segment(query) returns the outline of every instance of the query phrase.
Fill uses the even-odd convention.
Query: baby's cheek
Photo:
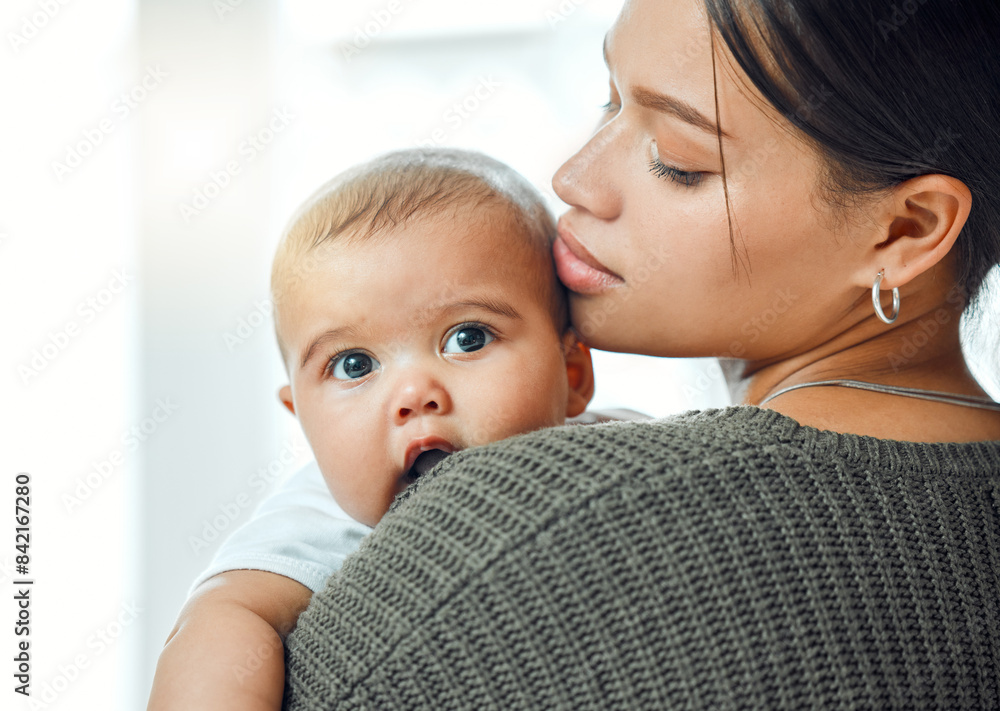
[[[525,387],[512,390],[503,406],[493,415],[489,424],[493,434],[491,441],[547,427],[563,424],[565,417],[565,390],[560,388],[550,380],[538,379],[529,383],[525,383]]]
[[[365,481],[362,476],[352,476],[342,470],[332,471],[321,466],[327,486],[339,507],[351,517],[367,525],[375,525],[369,522],[373,515],[373,498],[377,498],[379,493],[375,487]],[[355,470],[358,475],[365,474],[365,468],[359,467]],[[377,522],[381,513],[374,517]]]
[[[473,414],[466,410],[461,419],[464,426],[463,438],[466,446],[479,446],[500,440],[525,431],[525,403],[517,397],[521,393],[507,392],[501,393],[494,391],[492,397],[482,399]]]

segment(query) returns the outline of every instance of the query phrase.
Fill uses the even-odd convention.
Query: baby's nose
[[[401,418],[405,418],[414,412],[421,411],[431,412],[439,409],[438,403],[433,399],[428,399],[423,405],[411,408],[406,406],[400,407],[398,414]]]
[[[403,383],[397,394],[393,407],[395,420],[400,424],[415,416],[434,414],[446,414],[451,408],[451,400],[446,389],[438,380],[423,374],[416,374]]]

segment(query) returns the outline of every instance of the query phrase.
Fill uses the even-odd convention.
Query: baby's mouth
[[[434,467],[451,453],[440,449],[431,449],[420,453],[410,468],[406,473],[406,479],[412,482],[431,471]]]

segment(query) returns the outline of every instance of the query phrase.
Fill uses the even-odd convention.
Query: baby
[[[342,509],[362,524],[376,526],[398,494],[450,452],[555,425],[584,412],[594,390],[590,355],[570,330],[564,293],[555,276],[550,250],[555,231],[553,221],[534,188],[513,170],[481,154],[455,150],[423,149],[391,153],[342,174],[322,187],[300,208],[283,237],[273,264],[272,285],[277,338],[290,383],[278,392],[282,403],[298,417],[329,490]],[[284,671],[280,643],[308,602],[311,590],[288,577],[258,570],[232,570],[202,583],[187,603],[158,664],[149,708],[279,709]],[[257,652],[252,674],[233,672],[247,667],[248,650]]]

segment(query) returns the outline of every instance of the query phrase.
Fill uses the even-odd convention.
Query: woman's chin
[[[651,344],[644,342],[641,336],[642,326],[634,326],[623,308],[607,307],[613,301],[595,296],[581,296],[569,294],[571,319],[574,328],[587,346],[605,351],[646,355],[653,355],[647,352]]]

